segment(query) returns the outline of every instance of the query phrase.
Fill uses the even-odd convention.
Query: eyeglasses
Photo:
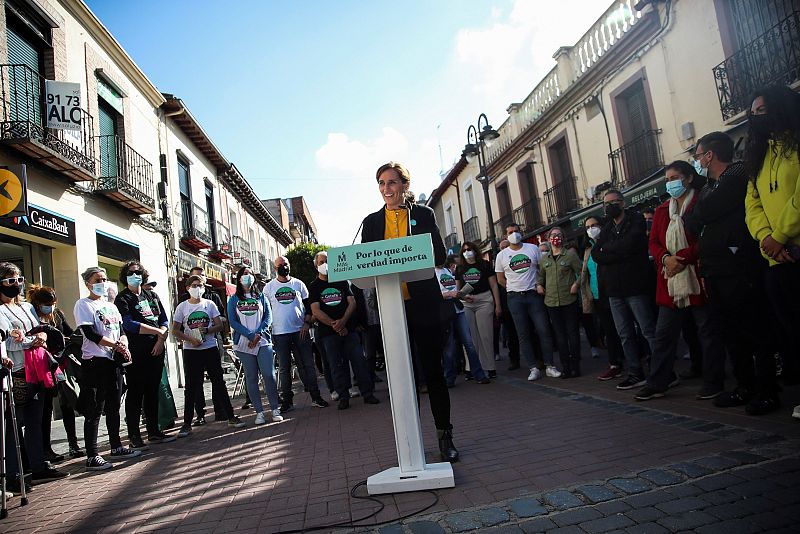
[[[1,283],[8,286],[15,285],[20,285],[24,284],[25,278],[23,277],[11,277],[13,278],[8,278],[0,280],[0,284]]]
[[[130,275],[143,275],[144,273],[145,272],[141,269],[137,270],[129,270],[128,273]]]
[[[710,152],[708,151],[707,151],[700,153],[696,153],[692,155],[692,159],[695,161],[699,160],[701,158]]]

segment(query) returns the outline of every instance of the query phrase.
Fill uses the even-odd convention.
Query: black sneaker
[[[749,401],[745,406],[745,410],[748,415],[764,415],[773,412],[781,407],[781,402],[779,396],[774,393],[772,394],[762,394],[758,395]]]
[[[710,387],[704,387],[696,394],[696,400],[708,400],[713,399],[723,393],[723,390],[721,389]]]
[[[746,405],[751,398],[751,395],[744,388],[737,388],[733,391],[729,392],[724,392],[717,396],[713,401],[715,406],[724,408],[727,407],[734,407]]]
[[[378,404],[381,402],[372,394],[368,394],[363,397],[364,403],[367,404]]]
[[[70,458],[78,458],[83,457],[85,456],[85,452],[77,445],[70,445],[68,454]]]
[[[293,402],[289,401],[285,401],[281,403],[280,408],[281,412],[284,413],[291,411],[293,408]]]
[[[177,438],[182,438],[187,437],[192,433],[192,429],[191,425],[186,425],[186,424],[181,427],[181,428],[177,434]]]
[[[671,375],[669,384],[668,385],[668,389],[674,388],[680,384],[680,379],[677,374],[673,372]]]
[[[312,406],[320,408],[324,408],[329,406],[329,403],[326,401],[320,396],[319,396],[312,399]]]
[[[87,459],[86,464],[86,469],[89,471],[97,471],[109,469],[113,468],[113,464],[104,460],[101,456],[98,455]]]
[[[164,434],[160,432],[156,434],[150,434],[148,437],[148,442],[156,444],[160,444],[172,442],[176,440],[176,437],[169,435]]]
[[[43,470],[32,474],[32,484],[37,484],[61,479],[69,476],[69,474],[58,470],[52,467],[48,467]]]
[[[344,410],[349,408],[350,406],[349,399],[347,398],[341,398],[338,402],[338,410]]]
[[[511,371],[515,370],[520,369],[520,364],[517,362],[513,363],[512,363],[508,366],[507,370]]]
[[[633,389],[644,386],[646,383],[646,379],[633,375],[629,375],[625,380],[617,385],[615,389],[622,390],[628,390]]]
[[[206,420],[204,416],[200,416],[202,417],[198,417],[192,422],[192,426],[202,426],[206,424]]]
[[[65,460],[65,456],[57,453],[55,453],[52,449],[45,452],[44,456],[45,460],[49,462],[56,463],[61,462]]]
[[[246,426],[247,425],[236,416],[234,416],[229,419],[228,420],[228,426],[234,428],[242,428]]]
[[[465,381],[470,381],[474,379],[474,378],[471,372],[470,371],[466,371],[464,377],[465,375]]]
[[[131,437],[129,441],[129,448],[136,450],[149,450],[149,445],[145,444],[141,437]]]
[[[246,403],[242,405],[241,410],[249,410],[252,406],[251,404],[246,402]]]
[[[115,448],[111,450],[111,457],[114,458],[126,459],[141,456],[141,450],[133,450],[124,446],[120,446],[122,447]]]
[[[497,378],[497,372],[495,371],[490,370],[489,372],[488,370],[488,378],[493,379]]]
[[[660,391],[648,386],[645,386],[636,394],[634,398],[639,401],[643,401],[664,397],[664,392]]]

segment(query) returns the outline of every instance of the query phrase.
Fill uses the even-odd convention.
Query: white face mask
[[[522,240],[522,236],[520,232],[514,232],[507,237],[507,238],[510,243],[515,245],[520,243]]]
[[[188,287],[188,292],[192,298],[196,299],[200,299],[202,295],[204,292],[204,288],[202,287]]]
[[[471,250],[468,250],[463,253],[465,259],[470,262],[474,260],[475,258],[475,252]]]
[[[318,266],[317,269],[320,275],[327,276],[328,272],[328,265],[327,263],[323,263]]]
[[[241,277],[241,283],[243,287],[248,288],[252,286],[253,282],[253,276],[249,274],[246,274]]]
[[[106,296],[107,290],[106,282],[99,282],[91,285],[91,292],[98,297],[102,297]]]
[[[591,239],[596,240],[599,235],[601,232],[601,228],[599,227],[590,227],[587,231],[586,230],[587,234]]]

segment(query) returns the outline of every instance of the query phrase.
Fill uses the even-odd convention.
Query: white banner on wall
[[[82,116],[80,90],[80,83],[54,81],[52,80],[46,80],[46,107],[47,127],[55,129],[80,130]]]

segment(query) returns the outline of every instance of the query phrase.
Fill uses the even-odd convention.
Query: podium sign
[[[399,465],[368,477],[367,490],[370,495],[451,487],[455,486],[452,465],[446,462],[427,464],[425,459],[411,355],[401,282],[434,277],[434,256],[430,233],[402,238],[378,241],[328,250],[328,281],[350,280],[360,288],[376,287],[377,293],[394,430]]]

